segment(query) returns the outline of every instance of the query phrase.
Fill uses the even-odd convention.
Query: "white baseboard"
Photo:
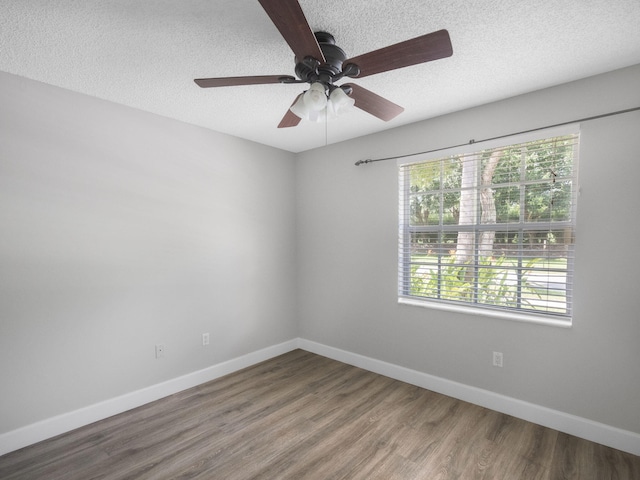
[[[458,399],[481,406],[588,440],[636,455],[640,455],[640,434],[625,430],[559,411],[502,395],[389,363],[304,339],[299,339],[299,348],[348,364]]]
[[[299,341],[295,339],[283,343],[265,348],[176,378],[86,407],[50,418],[0,435],[0,456],[7,453],[109,417],[204,383],[296,349]]]
[[[303,339],[295,339],[238,357],[174,379],[26,426],[0,435],[0,456],[7,453],[123,412],[234,372],[298,348],[355,366],[411,384],[481,406],[636,455],[640,455],[640,434],[628,431],[502,395],[368,357]]]

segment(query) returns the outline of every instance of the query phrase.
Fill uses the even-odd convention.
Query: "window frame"
[[[573,275],[575,264],[575,237],[578,196],[579,192],[578,173],[580,137],[580,124],[570,124],[559,127],[544,129],[478,143],[470,142],[466,145],[449,149],[441,149],[436,152],[415,157],[398,159],[398,199],[399,212],[398,235],[398,303],[441,310],[563,327],[571,327],[573,320],[573,291],[574,284]],[[417,231],[411,225],[409,210],[410,186],[403,174],[408,176],[408,170],[403,167],[445,159],[453,156],[479,154],[484,151],[511,147],[525,143],[551,139],[574,134],[578,137],[574,146],[571,180],[571,207],[569,220],[561,221],[550,220],[522,227],[522,221],[509,231],[522,231],[533,230],[538,226],[548,229],[561,226],[571,229],[571,240],[568,244],[566,275],[566,281],[570,283],[566,291],[567,312],[559,314],[513,307],[481,304],[459,300],[454,301],[414,295],[410,292],[412,258],[407,261],[405,257],[410,256],[411,231]],[[437,231],[440,235],[446,231],[460,231],[460,225],[444,225],[441,206],[437,228],[431,227],[424,229],[432,232]],[[480,222],[468,226],[475,231],[483,228]],[[522,177],[517,183],[518,187],[529,183]],[[472,264],[477,273],[478,261]],[[474,259],[478,252],[477,244],[474,251]],[[527,257],[519,254],[520,260]]]

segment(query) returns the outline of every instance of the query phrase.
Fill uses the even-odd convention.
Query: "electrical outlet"
[[[202,334],[202,345],[205,346],[209,345],[210,343],[210,335],[208,332]]]
[[[503,353],[501,352],[495,352],[494,350],[493,355],[493,366],[502,368],[503,366]]]
[[[155,351],[156,359],[158,359],[164,357],[165,349],[164,345],[162,344],[156,344],[155,347]]]

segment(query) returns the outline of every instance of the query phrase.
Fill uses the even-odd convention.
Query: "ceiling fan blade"
[[[289,109],[284,116],[278,126],[278,128],[286,128],[293,127],[297,126],[300,122],[301,118],[296,115]],[[295,99],[291,106],[293,106],[303,94],[301,92]]]
[[[346,60],[343,65],[354,64],[360,68],[360,73],[353,78],[360,78],[379,73],[435,60],[451,56],[453,52],[448,30],[440,30],[380,49]]]
[[[359,108],[370,114],[388,122],[404,111],[404,108],[356,84],[345,84],[344,87],[351,87],[352,91],[350,95],[355,101],[355,107]]]
[[[301,61],[310,56],[323,63],[326,61],[314,34],[310,27],[302,10],[297,0],[259,0],[260,3],[294,53],[297,59]]]
[[[282,83],[291,83],[296,81],[296,79],[289,75],[266,75],[264,76],[254,76],[230,77],[196,79],[193,81],[199,86],[203,88],[233,86],[252,85]]]

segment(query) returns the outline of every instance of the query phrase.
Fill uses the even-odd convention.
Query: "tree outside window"
[[[576,171],[578,134],[505,146],[400,166],[401,203],[400,228],[400,296],[560,316],[570,316],[576,200]]]

